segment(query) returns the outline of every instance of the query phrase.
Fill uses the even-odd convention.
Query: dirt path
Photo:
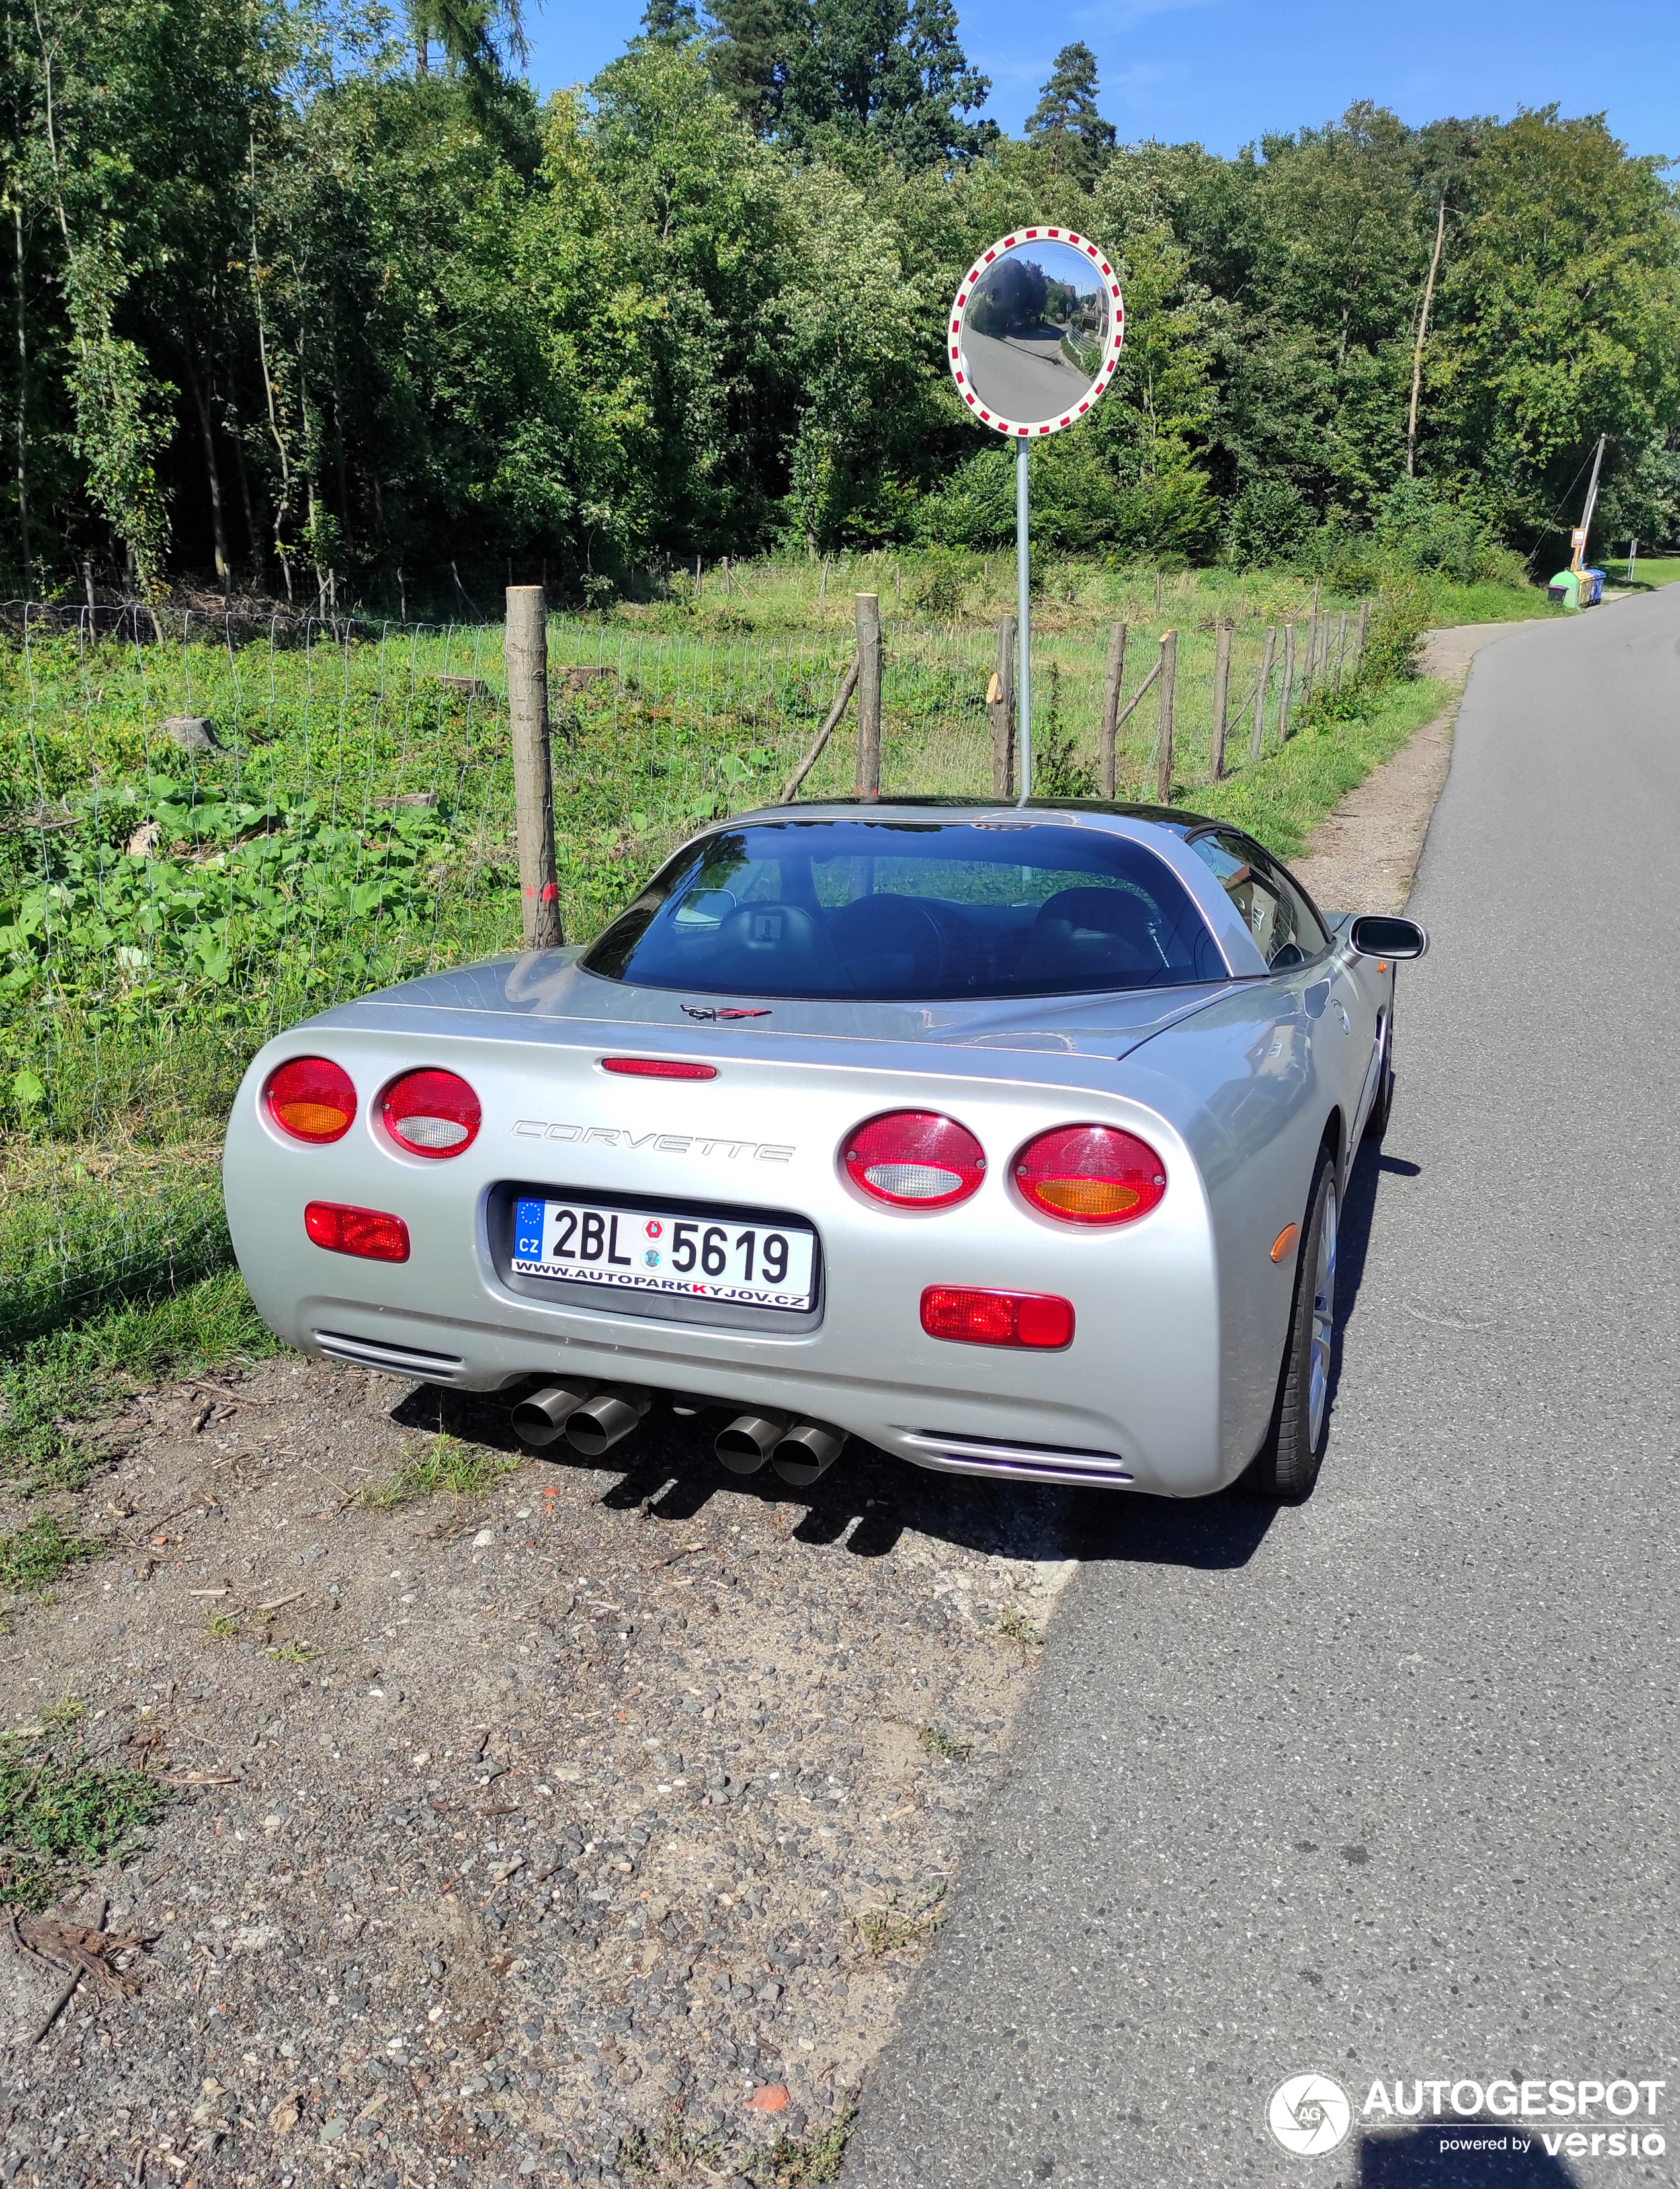
[[[362,1372],[286,1358],[221,1389],[212,1379],[153,1393],[126,1417],[131,1449],[78,1502],[82,1530],[117,1530],[122,1549],[67,1576],[53,1602],[17,1608],[0,1651],[0,1725],[28,1726],[65,1695],[86,1707],[75,1734],[101,1761],[144,1763],[178,1797],[142,1854],[93,1876],[112,1932],[155,1932],[134,1998],[85,1986],[42,2045],[29,2043],[59,1979],[0,1947],[0,2033],[12,2041],[0,2120],[0,2181],[66,2189],[339,2181],[374,2185],[783,2182],[842,2134],[851,2093],[891,2028],[910,1967],[934,1930],[970,1814],[988,1793],[1063,1563],[1064,1499],[919,1473],[861,1451],[809,1493],[721,1473],[699,1423],[667,1416],[602,1465],[521,1457],[498,1404],[399,1389]],[[427,1496],[387,1510],[358,1501],[414,1462],[505,1469],[478,1496]]]
[[[1329,911],[1400,912],[1408,899],[1431,816],[1449,770],[1458,701],[1415,733],[1402,749],[1345,797],[1320,826],[1306,853],[1292,865],[1316,901]],[[1498,623],[1459,626],[1428,633],[1420,656],[1420,673],[1456,684],[1461,696],[1477,655],[1486,647],[1536,627],[1531,623]]]

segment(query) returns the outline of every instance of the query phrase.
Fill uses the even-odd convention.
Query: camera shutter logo
[[[1268,2124],[1276,2142],[1293,2155],[1315,2155],[1335,2150],[1347,2136],[1352,2120],[1351,2101],[1339,2084],[1326,2075],[1313,2071],[1291,2076],[1273,2092],[1268,2109]]]

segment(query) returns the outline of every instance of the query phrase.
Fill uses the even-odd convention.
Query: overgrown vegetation
[[[102,1462],[110,1445],[97,1418],[127,1389],[269,1356],[279,1348],[252,1306],[237,1272],[224,1270],[178,1291],[105,1310],[78,1324],[39,1336],[0,1360],[0,1478],[24,1494],[80,1487]]]
[[[31,1911],[44,1909],[100,1864],[133,1852],[168,1803],[167,1790],[145,1772],[105,1765],[90,1757],[61,1721],[31,1734],[0,1736],[0,1900]]]
[[[181,563],[302,601],[377,593],[399,607],[423,568],[455,609],[483,608],[513,557],[588,603],[659,589],[694,557],[907,542],[984,550],[1009,535],[1010,459],[964,416],[943,360],[943,308],[978,249],[1024,220],[1074,227],[1116,253],[1127,299],[1127,344],[1113,388],[1084,427],[1034,449],[1039,542],[1059,550],[1348,571],[1372,556],[1474,579],[1558,536],[1577,472],[1600,431],[1614,436],[1600,536],[1671,540],[1680,494],[1680,240],[1660,161],[1628,157],[1601,119],[1541,110],[1411,127],[1366,101],[1329,126],[1266,136],[1234,159],[1151,140],[1121,146],[1100,114],[1097,57],[1066,48],[1022,139],[976,120],[987,94],[949,8],[878,8],[868,0],[651,0],[643,34],[589,87],[539,103],[513,71],[515,7],[411,8],[406,25],[371,0],[185,0],[139,14],[122,0],[43,0],[6,18],[0,160],[16,230],[0,399],[22,443],[0,553],[13,591],[111,585],[154,598]],[[1422,308],[1439,229],[1443,247],[1426,325]],[[1419,332],[1418,432],[1407,432]]]

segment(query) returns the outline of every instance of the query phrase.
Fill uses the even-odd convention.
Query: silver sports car
[[[1293,877],[1239,830],[1173,810],[1040,801],[1024,808],[910,799],[773,807],[716,824],[684,846],[591,945],[504,958],[401,985],[327,1010],[265,1046],[243,1081],[227,1134],[223,1183],[233,1242],[252,1297],[274,1331],[299,1349],[438,1384],[514,1392],[513,1423],[527,1442],[604,1452],[657,1406],[719,1415],[719,1458],[809,1484],[853,1434],[930,1469],[1199,1496],[1242,1477],[1291,1502],[1311,1491],[1326,1438],[1339,1201],[1361,1134],[1381,1131],[1390,1099],[1394,962],[1428,947],[1411,921],[1322,915]]]

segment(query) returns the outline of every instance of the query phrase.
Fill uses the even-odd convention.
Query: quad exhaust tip
[[[772,1457],[789,1426],[787,1415],[761,1415],[748,1413],[737,1417],[716,1438],[714,1449],[720,1463],[731,1471],[744,1476],[758,1472]]]
[[[565,1425],[566,1440],[579,1454],[590,1458],[599,1457],[636,1429],[650,1407],[651,1394],[644,1388],[629,1386],[606,1386],[569,1414]]]
[[[563,1438],[580,1456],[599,1458],[636,1429],[649,1410],[653,1394],[645,1386],[570,1384],[545,1385],[518,1400],[512,1410],[512,1425],[519,1440],[531,1450],[544,1451]],[[771,1464],[779,1479],[794,1488],[809,1488],[834,1463],[848,1440],[848,1433],[830,1425],[780,1414],[742,1413],[729,1423],[714,1441],[718,1461],[732,1472],[746,1477]]]
[[[649,1408],[652,1395],[642,1387],[557,1384],[542,1387],[519,1400],[512,1411],[512,1424],[518,1438],[529,1447],[540,1451],[563,1438],[579,1454],[593,1459],[605,1453],[637,1427]]]
[[[542,1451],[565,1434],[568,1421],[590,1396],[590,1386],[555,1384],[543,1387],[518,1401],[512,1411],[512,1425],[518,1438],[529,1448]]]
[[[730,1423],[716,1437],[714,1449],[721,1463],[735,1473],[749,1476],[769,1463],[782,1481],[799,1489],[810,1486],[835,1462],[847,1441],[847,1433],[826,1424],[807,1421],[793,1422],[784,1415],[741,1414]]]
[[[826,1424],[806,1420],[793,1426],[777,1445],[772,1458],[775,1471],[783,1482],[799,1489],[810,1486],[834,1464],[848,1440],[848,1432]]]

